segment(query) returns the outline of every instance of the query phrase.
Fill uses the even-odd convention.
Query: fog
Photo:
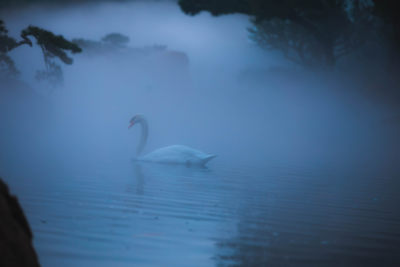
[[[79,38],[99,40],[108,33],[122,33],[130,38],[129,47],[141,48],[164,44],[169,52],[177,52],[187,58],[187,64],[178,58],[175,66],[173,55],[162,58],[138,60],[126,51],[88,56],[86,52],[76,55],[72,66],[63,66],[64,86],[53,91],[34,79],[35,71],[44,67],[40,49],[25,47],[12,54],[24,80],[40,95],[46,109],[43,114],[34,114],[38,111],[21,107],[20,112],[28,114],[15,126],[17,132],[33,133],[35,127],[43,127],[38,135],[40,151],[49,151],[50,155],[64,156],[70,154],[76,157],[128,158],[134,151],[138,138],[139,129],[127,130],[128,121],[136,113],[144,114],[150,122],[150,136],[146,151],[170,144],[183,144],[192,146],[219,155],[218,161],[234,164],[244,160],[259,164],[267,160],[325,163],[333,160],[338,164],[357,164],[384,159],[388,151],[386,131],[380,132],[382,121],[391,113],[389,109],[366,93],[346,75],[339,73],[308,72],[289,63],[277,53],[262,50],[249,40],[247,29],[250,25],[247,16],[235,15],[214,18],[206,12],[194,17],[183,14],[174,2],[145,2],[59,6],[38,6],[6,11],[2,14],[12,35],[17,36],[21,29],[31,24],[62,34],[68,39]],[[27,130],[24,120],[43,120],[42,124],[33,123]]]
[[[67,155],[77,160],[101,157],[102,160],[133,157],[140,129],[127,130],[128,121],[136,113],[144,114],[150,122],[150,136],[146,152],[170,144],[184,144],[218,155],[217,161],[235,165],[245,160],[258,165],[270,160],[317,164],[332,162],[343,165],[383,163],[393,156],[393,128],[388,131],[383,127],[398,127],[383,123],[393,110],[368,94],[348,75],[341,73],[308,72],[290,64],[277,53],[262,50],[249,40],[247,29],[250,25],[246,16],[233,15],[216,18],[207,13],[192,17],[183,14],[174,2],[138,2],[136,3],[98,4],[61,7],[31,7],[2,13],[12,36],[17,36],[20,30],[30,24],[45,28],[71,39],[80,38],[99,40],[108,33],[117,32],[131,37],[128,46],[139,48],[165,44],[168,52],[175,51],[187,57],[187,63],[178,61],[176,67],[172,57],[138,60],[127,51],[88,56],[85,52],[75,55],[73,66],[63,66],[64,86],[53,91],[45,84],[34,81],[35,71],[44,67],[40,49],[25,47],[12,53],[24,80],[40,95],[43,106],[40,114],[33,108],[18,107],[22,117],[14,128],[22,137],[11,147],[21,149],[25,155],[35,155],[38,150],[48,152],[48,156],[62,158]],[[34,140],[23,135],[37,134],[37,145],[31,152],[25,141]],[[5,155],[12,152],[2,150]],[[26,119],[32,124],[24,124]],[[35,124],[32,120],[42,121]]]

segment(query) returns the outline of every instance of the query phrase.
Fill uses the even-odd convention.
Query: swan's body
[[[210,155],[189,147],[181,145],[172,145],[170,146],[164,147],[156,150],[144,156],[138,158],[138,160],[152,162],[164,163],[175,164],[198,165],[204,165],[210,160],[216,156],[214,155]]]
[[[131,120],[129,128],[136,124],[140,124],[142,127],[140,142],[138,146],[137,152],[137,156],[136,160],[141,161],[160,163],[176,164],[195,165],[199,165],[203,166],[209,161],[216,156],[211,154],[207,154],[203,152],[186,146],[180,145],[173,145],[161,148],[143,156],[139,156],[144,148],[148,135],[148,126],[147,122],[144,117],[140,115],[135,115]]]

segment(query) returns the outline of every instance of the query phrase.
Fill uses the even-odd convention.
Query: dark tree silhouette
[[[398,13],[398,6],[399,2],[396,0],[373,0],[374,4],[373,11],[374,15],[379,17],[383,20],[384,24],[380,31],[392,44],[396,53],[396,57],[392,60],[400,61],[400,17]]]
[[[73,53],[78,53],[82,51],[78,45],[67,40],[63,36],[55,34],[49,31],[34,26],[30,26],[23,30],[21,33],[22,40],[18,42],[12,37],[8,36],[8,32],[2,20],[0,20],[0,74],[1,74],[7,77],[14,77],[18,75],[18,72],[13,61],[8,54],[12,50],[24,44],[27,44],[32,47],[32,43],[29,37],[33,37],[42,50],[46,69],[43,71],[37,71],[37,78],[40,80],[46,79],[54,86],[62,81],[62,70],[55,60],[57,58],[61,60],[64,63],[70,65],[74,60],[67,54],[67,50]]]
[[[32,46],[32,44],[29,39],[23,39],[22,41],[18,42],[13,38],[8,36],[8,31],[5,26],[4,22],[0,19],[0,74],[9,76],[13,77],[17,76],[19,72],[18,72],[12,59],[7,55],[9,51],[10,51],[21,45],[26,44]]]
[[[46,70],[37,72],[37,77],[39,80],[46,79],[54,86],[61,82],[62,82],[62,74],[61,67],[56,63],[55,59],[58,58],[64,63],[69,65],[73,63],[73,59],[65,51],[69,51],[73,53],[78,53],[82,51],[80,47],[74,43],[67,40],[61,35],[56,35],[49,31],[33,26],[29,26],[21,32],[21,37],[26,39],[30,36],[36,39],[36,42],[40,47],[43,53]]]
[[[400,15],[399,17],[397,6],[398,8],[398,1],[394,0],[373,0],[374,4],[374,14],[382,18],[387,24],[391,25],[392,30],[394,31],[395,35],[394,37],[399,41],[400,39]]]
[[[75,38],[71,41],[86,51],[84,52],[94,55],[101,53],[115,52],[120,50],[120,48],[128,48],[127,44],[129,43],[129,37],[119,33],[111,33],[106,35],[98,41],[97,40],[93,40],[81,38]]]
[[[309,66],[321,65],[330,66],[335,65],[337,59],[357,48],[363,43],[363,36],[359,34],[361,25],[366,27],[365,23],[369,18],[360,10],[364,7],[360,1],[330,0],[310,0],[306,1],[286,0],[275,1],[271,0],[223,0],[219,1],[207,0],[180,0],[179,5],[186,14],[194,15],[202,11],[208,11],[215,15],[238,13],[250,15],[255,26],[250,32],[251,38],[264,47],[281,50],[290,60]]]

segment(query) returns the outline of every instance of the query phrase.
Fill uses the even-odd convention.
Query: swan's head
[[[143,117],[142,115],[136,115],[132,117],[130,121],[130,125],[129,123],[128,129],[132,127],[134,125],[139,122],[142,122],[140,121],[144,118]]]

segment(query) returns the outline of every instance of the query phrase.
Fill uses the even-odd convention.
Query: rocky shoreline
[[[17,198],[10,194],[8,187],[0,177],[0,256],[0,266],[14,267],[21,266],[40,266],[37,255],[32,244],[33,235],[27,220]]]

